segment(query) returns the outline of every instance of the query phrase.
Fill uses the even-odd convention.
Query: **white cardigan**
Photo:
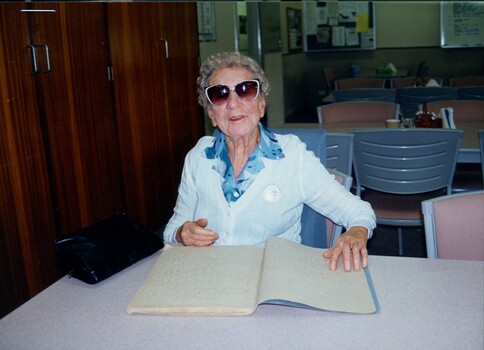
[[[221,176],[212,167],[217,160],[205,158],[204,149],[213,145],[214,137],[206,136],[200,139],[197,144],[186,156],[182,177],[178,192],[178,197],[173,215],[164,230],[164,243],[175,243],[176,230],[186,221],[194,221],[200,218],[208,218],[207,227],[220,235],[214,244],[225,245],[246,245],[263,244],[268,237],[277,235],[300,243],[301,215],[304,203],[344,227],[363,226],[367,228],[370,236],[376,225],[375,216],[371,206],[343,188],[324,167],[316,156],[294,135],[284,135],[276,134],[277,139],[285,155],[283,159],[275,160],[262,158],[265,166],[245,193],[236,202],[229,205],[225,199],[221,187]]]

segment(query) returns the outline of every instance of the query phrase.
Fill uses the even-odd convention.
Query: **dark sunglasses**
[[[224,104],[228,99],[231,91],[235,91],[238,97],[246,101],[251,101],[257,98],[258,94],[259,94],[260,84],[258,80],[246,80],[239,83],[231,90],[228,86],[222,85],[215,85],[209,86],[205,89],[205,93],[208,100],[212,105],[218,106]]]

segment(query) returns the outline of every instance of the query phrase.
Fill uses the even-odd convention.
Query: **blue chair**
[[[335,76],[334,71],[332,67],[325,67],[323,70],[323,74],[327,89],[326,96],[330,94],[335,88]]]
[[[391,102],[395,101],[395,89],[375,88],[353,88],[355,89],[336,90],[332,92],[333,98],[333,102],[356,101],[370,101]]]
[[[301,234],[302,244],[314,247],[323,248],[327,247],[328,235],[326,231],[326,218],[305,204],[301,219]],[[306,145],[308,150],[313,151],[315,155],[320,159],[322,164],[325,165],[326,155],[326,132],[321,129],[302,129],[292,128],[284,129],[271,129],[271,131],[277,134],[292,134],[298,136]]]
[[[353,184],[352,172],[353,166],[353,154],[354,134],[348,133],[326,132],[326,167],[330,173],[336,176],[336,179],[344,186],[346,190],[351,191]],[[327,219],[327,234],[331,232],[331,242],[328,241],[329,246],[333,246],[336,238],[340,236],[343,228],[340,226],[332,227],[332,222]]]
[[[469,260],[484,260],[484,191],[476,191],[442,196],[424,201],[421,205],[424,218],[427,257],[433,259],[437,258]]]
[[[350,191],[353,180],[351,176],[352,167],[353,141],[354,135],[347,133],[330,133],[326,132],[326,167],[330,173],[334,175],[336,180],[347,190]],[[332,222],[331,220],[324,217],[326,224],[326,245],[322,244],[321,237],[319,237],[319,226],[312,225],[318,225],[322,216],[310,208],[305,206],[303,213],[303,228],[301,232],[302,244],[320,248],[332,247],[337,239],[342,233],[343,227]],[[308,145],[309,144],[308,148],[320,154],[324,152],[321,149],[322,144],[310,141],[313,134],[317,140],[320,130],[311,130],[310,134],[306,135],[309,130],[301,129],[272,129],[273,132],[282,134],[289,133],[297,135]]]
[[[316,129],[288,128],[273,128],[269,129],[274,133],[279,134],[292,134],[298,136],[306,145],[308,150],[313,151],[314,154],[320,159],[322,164],[325,165],[326,161],[326,134],[325,130],[320,129]]]
[[[463,123],[470,122],[476,122],[476,123],[484,121],[484,101],[474,100],[448,100],[444,101],[438,101],[426,104],[429,112],[439,113],[442,108],[452,108],[453,112],[453,119],[457,128]],[[453,180],[452,189],[453,193],[468,191],[473,191],[483,189],[484,183],[484,179],[481,173],[481,167],[479,164],[475,164],[463,162],[459,162],[457,165]]]
[[[461,87],[457,88],[457,97],[458,99],[469,100],[484,100],[484,86],[468,86],[464,87]]]
[[[478,129],[478,135],[480,148],[481,160],[482,179],[484,185],[484,129],[480,129],[479,131]]]
[[[340,237],[343,231],[343,227],[334,223],[334,222],[329,219],[326,219],[327,244],[327,247],[333,247],[338,237]],[[332,169],[328,169],[329,172],[334,175],[336,180],[348,191],[350,191],[352,185],[353,179],[352,177],[348,175]],[[304,240],[309,240],[308,238]]]
[[[420,61],[416,72],[416,76],[419,77],[427,76],[429,72],[430,68],[428,62],[424,61]]]
[[[326,132],[326,168],[329,170],[335,170],[344,174],[352,176],[353,143],[354,135],[350,133],[346,133]]]
[[[404,88],[400,88],[396,89],[396,101],[400,106],[401,114],[414,116],[420,109],[420,107],[424,102],[429,103],[435,101],[450,100],[457,99],[457,89],[449,87],[408,87]]]
[[[337,238],[341,235],[343,228],[312,209],[305,204],[302,215],[302,221],[301,236],[302,244],[318,248],[326,248],[334,245]],[[326,154],[327,150],[326,143],[326,137],[327,133],[323,130],[319,129],[270,129],[277,134],[293,134],[299,137],[306,144],[308,149],[314,152],[320,159],[324,165],[326,161]],[[334,175],[336,180],[349,192],[352,182],[352,177],[332,169],[327,170]]]
[[[423,219],[421,211],[421,201],[451,192],[451,185],[463,131],[455,129],[357,129],[350,131],[355,135],[353,161],[356,184],[356,193],[371,204],[375,212],[378,225],[397,226],[399,254],[403,256],[403,226],[423,226]]]

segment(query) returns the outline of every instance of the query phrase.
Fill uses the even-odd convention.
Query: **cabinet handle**
[[[25,13],[56,13],[56,10],[52,9],[21,9],[20,12]]]
[[[109,82],[113,82],[114,80],[114,75],[113,68],[112,66],[108,66],[107,68],[108,80]]]
[[[168,59],[169,57],[169,53],[168,40],[165,38],[161,38],[160,41],[163,42],[164,46],[165,55],[165,59]]]
[[[38,73],[37,59],[36,58],[37,53],[35,45],[30,44],[28,47],[29,48],[31,52],[32,61],[32,65],[33,71],[32,69],[31,74],[35,74]]]
[[[49,48],[47,44],[42,44],[41,47],[45,47],[44,48],[46,59],[46,66],[47,64],[46,70],[40,72],[43,73],[49,73],[51,70],[50,57],[49,52]]]
[[[31,74],[44,73],[49,73],[51,70],[50,58],[48,44],[38,45],[29,44],[28,47],[30,49],[32,58],[32,65],[33,71],[32,69]],[[37,46],[43,47],[45,52],[46,58],[46,69],[42,71],[38,71],[37,54]]]

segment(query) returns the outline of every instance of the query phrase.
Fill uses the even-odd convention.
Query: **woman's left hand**
[[[366,267],[368,262],[368,252],[366,246],[368,238],[368,230],[364,227],[359,226],[351,228],[339,237],[336,241],[334,247],[328,249],[323,255],[325,258],[329,259],[329,270],[336,271],[338,264],[338,260],[341,255],[343,256],[343,262],[344,270],[348,272],[351,271],[351,267],[353,266],[354,271],[358,271],[362,268]]]

